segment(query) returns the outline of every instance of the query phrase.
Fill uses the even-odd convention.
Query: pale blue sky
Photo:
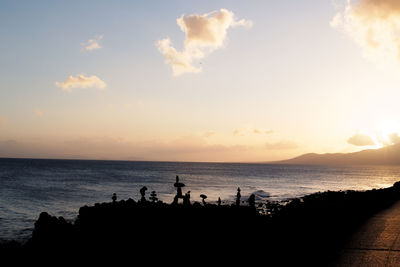
[[[0,119],[0,156],[74,157],[93,158],[222,161],[256,161],[280,159],[308,152],[340,152],[361,149],[345,142],[352,135],[359,132],[376,133],[382,121],[391,121],[391,125],[397,125],[396,97],[388,98],[389,94],[398,96],[398,81],[392,73],[380,70],[365,58],[359,46],[343,33],[331,27],[330,22],[338,10],[331,1],[304,1],[2,1],[0,12]],[[194,65],[202,67],[202,73],[187,73],[175,78],[155,44],[158,40],[169,37],[177,50],[183,49],[184,34],[175,21],[182,15],[198,14],[202,15],[222,8],[232,11],[238,19],[252,20],[253,24],[251,28],[237,27],[229,29],[224,45]],[[55,84],[77,74],[95,75],[107,84],[106,90],[88,89],[65,92]],[[101,50],[83,51],[83,44],[101,34]],[[268,131],[273,130],[273,134],[256,135],[253,130]],[[116,141],[115,149],[110,157],[106,152]],[[88,149],[80,150],[80,142],[88,142]],[[8,140],[13,140],[14,147],[9,148]],[[232,133],[240,129],[242,135]]]

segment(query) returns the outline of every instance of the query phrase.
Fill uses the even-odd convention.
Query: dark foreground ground
[[[143,260],[149,263],[161,262],[165,264],[184,265],[203,264],[212,265],[216,262],[246,262],[250,264],[258,262],[266,266],[325,266],[337,263],[337,259],[349,238],[362,224],[368,218],[397,202],[400,197],[400,184],[398,181],[393,187],[362,192],[354,191],[316,193],[292,201],[285,205],[271,204],[267,206],[269,214],[260,214],[255,207],[230,205],[217,205],[193,203],[189,205],[142,201],[137,202],[131,199],[99,204],[89,207],[82,207],[75,222],[70,223],[61,218],[53,217],[46,213],[41,213],[36,223],[31,239],[23,245],[15,242],[0,245],[0,259],[20,262],[25,261],[29,262],[54,263],[54,267],[58,261],[83,262],[83,259],[93,263],[104,259],[129,260],[133,266]]]
[[[389,209],[385,209],[375,214],[366,220],[355,232],[348,242],[345,243],[335,263],[336,266],[366,267],[379,266],[385,266],[389,267],[400,266],[400,201],[395,202]]]

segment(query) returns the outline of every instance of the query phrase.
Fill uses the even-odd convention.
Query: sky
[[[385,0],[219,1],[2,1],[0,14],[0,157],[181,161],[232,162],[264,162],[290,158],[306,153],[340,153],[379,148],[400,142],[400,110],[398,106],[400,78],[400,4],[395,0]]]

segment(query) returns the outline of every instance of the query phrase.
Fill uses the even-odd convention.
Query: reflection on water
[[[0,159],[0,239],[19,237],[25,237],[30,234],[34,222],[41,211],[46,211],[53,215],[65,217],[71,219],[75,217],[79,207],[99,202],[111,201],[112,193],[117,193],[119,199],[125,199],[132,198],[136,200],[140,198],[139,190],[142,186],[146,185],[150,192],[155,190],[159,198],[166,202],[172,202],[175,191],[173,185],[176,175],[180,176],[181,180],[185,185],[183,192],[190,190],[192,200],[200,201],[200,194],[206,194],[208,202],[217,201],[219,196],[224,201],[234,201],[237,187],[240,187],[243,198],[255,192],[258,201],[279,200],[301,196],[319,191],[334,190],[364,190],[391,186],[395,181],[400,180],[400,167],[393,166],[353,167],[347,166],[343,167],[255,164],[203,163],[140,162],[59,160]]]

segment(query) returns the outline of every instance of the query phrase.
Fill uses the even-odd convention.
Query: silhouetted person
[[[141,199],[142,202],[146,202],[145,195],[145,191],[146,193],[147,187],[145,186],[140,189]]]
[[[183,204],[186,205],[190,205],[190,192],[192,191],[188,191],[183,198]]]
[[[218,206],[221,206],[221,200],[219,196],[218,200],[217,204],[218,202]]]
[[[237,191],[236,200],[236,205],[239,206],[240,204],[240,200],[241,196],[240,191],[241,191],[239,187],[238,187]]]
[[[112,198],[113,203],[115,203],[117,199],[117,197],[116,193],[113,193]]]
[[[253,208],[255,207],[255,195],[253,194],[251,194],[248,200],[249,206]]]
[[[155,191],[152,191],[150,195],[150,198],[149,198],[153,203],[157,201],[158,200],[157,195]]]
[[[176,181],[174,185],[177,189],[177,193],[175,197],[174,198],[174,203],[176,204],[178,203],[178,199],[181,198],[183,199],[182,188],[183,186],[184,188],[185,184],[179,182],[179,177],[177,174],[176,179]]]
[[[203,199],[202,200],[203,205],[206,205],[205,198],[206,200],[207,196],[203,194],[202,194],[199,196]]]

